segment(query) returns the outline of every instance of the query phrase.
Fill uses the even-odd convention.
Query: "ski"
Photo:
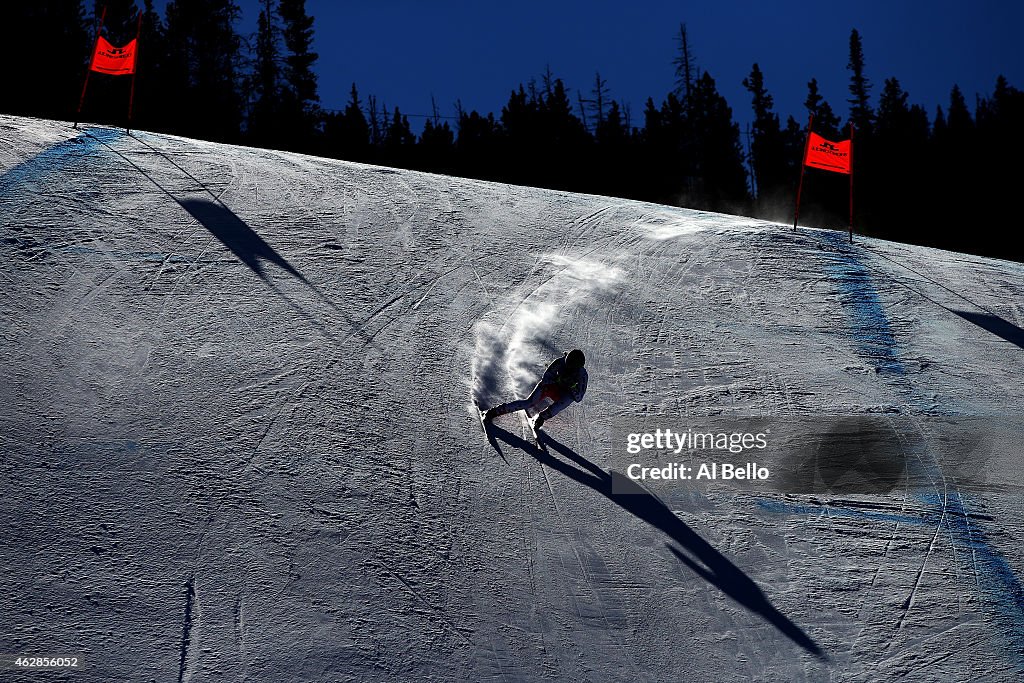
[[[526,419],[528,425],[532,436],[533,445],[540,450],[546,450],[541,441],[541,433],[539,429],[536,425],[537,417],[531,417],[527,416]]]
[[[494,436],[488,428],[488,424],[485,418],[485,412],[481,407],[478,401],[474,398],[473,402],[478,414],[478,419],[486,439],[491,446],[507,464],[508,462],[496,441]]]
[[[482,409],[478,401],[474,400],[473,402],[478,414],[478,418],[481,426],[486,436],[488,434],[487,427],[487,423],[485,417],[485,410]]]

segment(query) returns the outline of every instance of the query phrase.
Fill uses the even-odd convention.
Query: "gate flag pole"
[[[142,9],[139,7],[138,14],[135,54],[135,68],[133,69],[128,110],[128,116],[127,120],[126,133],[130,135],[132,118],[136,79],[138,68],[139,40],[141,35],[142,17]]]
[[[803,154],[800,161],[801,170],[796,199],[794,219],[793,230],[797,228],[801,198],[802,187],[806,165],[807,154],[810,141],[810,136],[813,124],[813,113],[809,117],[807,137]]]
[[[854,197],[853,192],[854,183],[853,179],[854,175],[853,160],[853,149],[854,125],[852,121],[850,123],[850,175],[849,204],[849,238],[851,245],[853,242],[853,226],[854,206],[853,201]]]
[[[107,6],[104,4],[102,9],[101,16],[98,23],[96,33],[96,40],[93,41],[93,50],[90,59],[90,63],[86,73],[80,98],[75,118],[74,127],[77,129],[86,94],[86,92],[95,57],[95,44],[101,34],[107,10]]]

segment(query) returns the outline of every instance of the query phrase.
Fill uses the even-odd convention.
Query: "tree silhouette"
[[[74,0],[34,0],[30,2],[9,3],[5,8],[9,30],[5,32],[6,48],[11,54],[33,54],[34,58],[25,63],[22,68],[7,71],[8,84],[2,90],[0,102],[6,102],[5,110],[38,115],[69,118],[77,102],[81,81],[87,65],[92,36],[84,29],[82,3]],[[39,29],[45,29],[51,37],[49,49],[38,52],[36,42]]]
[[[947,117],[947,133],[961,141],[967,142],[971,138],[974,127],[974,123],[963,95],[958,85],[954,85],[950,94],[950,102]]]
[[[135,118],[137,127],[153,130],[164,130],[171,131],[176,129],[176,123],[170,116],[175,95],[165,87],[169,58],[165,24],[162,17],[155,9],[153,0],[144,0],[142,23],[139,44],[135,98]]]
[[[358,161],[368,161],[371,157],[371,128],[364,113],[356,84],[353,83],[350,92],[350,98],[344,111],[327,113],[324,118],[324,138],[326,147],[333,156]]]
[[[123,45],[135,38],[137,26],[136,22],[139,8],[135,0],[94,0],[93,15],[96,20],[100,18],[105,6],[107,11],[107,19],[104,23],[104,34],[111,43],[118,46]]]
[[[250,80],[250,96],[253,100],[248,122],[248,130],[251,140],[258,145],[275,145],[281,120],[281,81],[279,35],[276,18],[277,14],[274,0],[262,0],[262,6],[258,19],[254,71]]]
[[[808,114],[814,118],[814,131],[828,139],[838,139],[840,118],[833,111],[829,103],[820,95],[817,80],[813,77],[808,83],[808,95],[804,104]]]
[[[104,35],[117,46],[135,37],[137,9],[142,9],[135,110],[138,127],[215,140],[226,140],[516,183],[606,194],[706,209],[745,212],[773,219],[790,206],[807,136],[802,122],[790,115],[782,125],[758,63],[743,80],[754,114],[750,152],[756,202],[748,195],[738,126],[709,73],[698,71],[685,23],[678,28],[674,89],[661,100],[647,98],[641,126],[632,129],[628,104],[613,100],[606,81],[596,72],[589,98],[574,92],[546,66],[543,73],[512,90],[499,115],[464,110],[458,101],[456,128],[442,119],[435,101],[420,135],[415,134],[406,115],[367,94],[365,108],[354,83],[343,111],[320,110],[312,47],[314,25],[303,0],[260,0],[257,28],[247,62],[235,26],[241,12],[234,0],[170,0],[162,17],[153,0],[109,0]],[[855,179],[858,230],[886,237],[1024,259],[999,237],[1000,209],[1016,193],[1017,175],[1006,171],[1006,161],[1024,154],[1020,123],[1024,118],[1024,95],[1000,74],[990,96],[975,95],[973,111],[960,87],[953,86],[947,106],[937,108],[932,126],[923,108],[912,102],[896,77],[886,79],[872,112],[861,35],[851,31],[849,59],[850,121],[855,124]],[[34,56],[8,72],[9,87],[0,91],[0,112],[67,118],[74,112],[96,31],[95,13],[104,2],[67,0],[39,0],[10,4],[8,51]],[[808,171],[801,214],[809,223],[846,228],[849,187],[846,176]],[[84,120],[124,124],[130,79],[92,77]],[[814,130],[828,139],[843,140],[849,133],[811,78],[804,107],[814,118]],[[49,35],[48,50],[37,50],[36,36]]]
[[[922,202],[914,201],[918,197],[926,197],[933,180],[928,172],[908,172],[908,167],[926,161],[928,157],[929,131],[927,117],[923,109],[917,105],[909,105],[909,95],[893,76],[885,81],[880,97],[874,133],[874,162],[870,168],[870,176],[863,180],[870,189],[868,215],[872,216],[872,225],[868,226],[870,231],[877,232],[881,228],[886,233],[907,238],[920,239],[925,236],[921,229]],[[927,162],[929,170],[934,165]]]
[[[414,147],[417,141],[416,136],[412,133],[408,118],[400,113],[399,107],[395,107],[392,116],[388,122],[383,135],[382,150],[383,160],[390,165],[405,166],[411,161]]]
[[[764,85],[764,78],[758,64],[754,63],[750,75],[742,81],[744,86],[751,94],[754,117],[752,132],[751,151],[755,180],[753,185],[758,191],[758,205],[762,211],[768,211],[770,207],[776,207],[788,202],[790,191],[790,177],[785,155],[785,145],[778,116],[773,111],[774,101]]]
[[[590,100],[591,108],[595,123],[595,130],[601,126],[605,119],[605,108],[609,98],[609,93],[606,81],[602,79],[599,72],[595,72],[595,78],[594,87],[592,91],[593,99]]]
[[[675,67],[676,83],[674,93],[685,105],[689,102],[698,73],[698,66],[691,49],[685,23],[681,23],[679,27],[678,44],[678,53],[673,62]]]
[[[452,168],[455,136],[447,121],[441,123],[435,114],[435,119],[427,119],[425,126],[418,143],[418,149],[420,153],[418,167],[437,172],[447,172]]]
[[[504,138],[501,126],[492,113],[483,116],[476,111],[466,113],[459,105],[456,144],[456,152],[458,160],[458,168],[472,177],[495,179],[506,177],[507,169],[502,165],[500,172],[496,153],[501,147]]]
[[[851,73],[849,88],[851,96],[848,102],[850,106],[850,120],[861,133],[869,133],[873,115],[870,105],[870,91],[871,85],[864,73],[865,63],[861,38],[858,30],[852,29],[849,41],[849,60],[847,66]]]
[[[168,55],[166,87],[176,94],[173,116],[177,122],[177,131],[195,137],[217,140],[235,140],[239,137],[243,118],[242,99],[240,90],[241,40],[234,28],[241,12],[233,0],[171,0],[166,8]]]
[[[595,131],[595,137],[598,144],[607,148],[621,147],[628,141],[629,132],[624,122],[622,111],[619,102],[612,100],[608,113],[598,124]]]
[[[695,136],[698,186],[696,194],[690,197],[684,197],[685,204],[715,210],[738,212],[749,210],[747,204],[749,200],[738,126],[732,119],[732,110],[718,91],[714,80],[706,70],[693,88],[690,111],[691,126]]]
[[[314,18],[307,14],[304,0],[280,0],[278,11],[283,23],[282,35],[286,49],[284,75],[286,87],[283,107],[284,111],[284,126],[295,147],[308,150],[318,128],[320,99],[318,93],[317,80],[313,67],[319,55],[311,50],[314,32]]]

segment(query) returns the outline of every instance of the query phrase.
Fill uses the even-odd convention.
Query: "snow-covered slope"
[[[993,424],[1016,425],[1024,395],[1024,269],[1018,264],[866,239],[847,245],[845,235],[640,203],[458,179],[147,134],[0,116],[0,449],[0,595],[0,654],[81,654],[85,668],[62,679],[80,681],[410,681],[739,681],[1018,680],[1024,673],[1020,451],[998,442],[956,476],[919,444],[943,418],[985,416]],[[905,446],[907,482],[881,491],[821,492],[777,474],[764,484],[649,482],[630,494],[616,493],[611,483],[631,462],[615,441],[621,430],[735,416],[828,422],[830,415],[868,416]],[[591,385],[585,401],[547,423],[546,452],[533,447],[518,416],[501,417],[488,444],[470,406],[524,395],[548,360],[576,345],[587,351]],[[803,466],[776,459],[773,472]]]

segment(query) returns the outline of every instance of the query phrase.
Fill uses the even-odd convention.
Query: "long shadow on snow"
[[[265,260],[273,263],[305,283],[305,278],[286,260],[241,219],[224,205],[205,200],[179,200],[179,204],[196,220],[208,230],[263,280],[267,280],[261,261]]]
[[[337,342],[335,335],[321,320],[278,290],[264,272],[262,261],[267,261],[278,266],[300,281],[314,293],[318,298],[344,317],[351,330],[347,338],[357,334],[368,345],[372,343],[374,337],[365,335],[361,324],[357,324],[333,302],[329,299],[239,217],[221,202],[192,199],[179,200],[164,189],[183,208],[251,269],[255,274],[276,292],[295,310],[320,330],[325,337]]]
[[[954,309],[936,300],[923,291],[908,284],[901,279],[859,260],[852,249],[841,243],[836,233],[826,233],[823,238],[838,248],[838,252],[855,271],[860,270],[860,278],[869,288],[858,307],[864,309],[863,302],[877,302],[877,295],[873,290],[873,284],[867,281],[867,271],[871,271],[911,291],[937,306],[1019,347],[1024,349],[1024,330],[1006,320],[987,308],[968,298],[958,291],[941,283],[899,260],[890,257],[874,249],[869,249],[865,243],[860,246],[875,256],[895,264],[939,288],[961,299],[984,312],[980,313]],[[882,329],[888,331],[888,320],[882,320],[883,324]],[[895,349],[895,340],[890,335],[890,339]]]
[[[956,315],[1009,342],[1024,350],[1024,330],[997,315],[964,311],[952,309],[947,309]]]
[[[135,137],[130,136],[151,149],[210,194],[214,201],[189,199],[180,199],[137,163],[120,151],[110,146],[104,139],[103,130],[98,137],[95,130],[86,131],[85,136],[103,145],[133,167],[161,191],[187,211],[192,217],[205,227],[253,271],[293,309],[321,331],[325,337],[337,342],[335,335],[322,321],[277,289],[274,283],[264,275],[261,259],[274,263],[296,278],[312,291],[314,295],[336,312],[343,316],[351,331],[343,342],[354,336],[359,336],[368,345],[373,345],[373,336],[368,336],[362,328],[364,323],[357,323],[310,282],[268,244],[240,218],[219,200],[208,187],[157,148]]]
[[[544,433],[540,434],[540,443],[553,449],[584,469],[580,469],[554,457],[546,451],[493,424],[489,427],[497,438],[527,453],[543,464],[571,479],[596,491],[635,516],[661,531],[685,549],[694,559],[672,546],[668,546],[674,555],[688,567],[741,605],[763,617],[794,642],[809,652],[822,659],[829,659],[818,645],[795,624],[773,606],[753,580],[682,521],[658,498],[629,479],[616,473],[609,474],[596,465]],[[625,489],[629,493],[614,493],[612,487],[613,477],[616,477],[616,489]]]

